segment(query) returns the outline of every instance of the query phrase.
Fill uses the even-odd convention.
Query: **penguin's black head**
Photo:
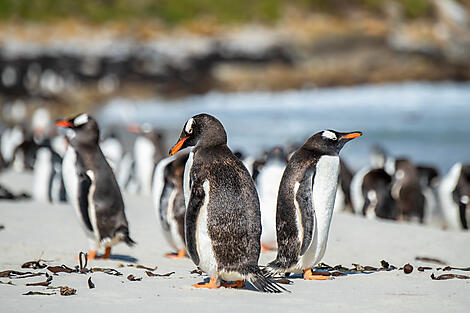
[[[56,122],[57,127],[62,127],[66,129],[65,134],[68,139],[73,146],[82,145],[98,145],[99,139],[99,128],[97,123],[92,117],[85,113],[76,116],[70,119],[66,120],[60,120]]]
[[[287,161],[287,155],[282,147],[278,146],[276,146],[271,149],[271,150],[267,152],[266,159],[268,161],[273,160],[283,162],[283,163]]]
[[[219,120],[212,116],[207,114],[200,114],[194,116],[187,121],[184,126],[177,143],[170,151],[171,156],[180,150],[190,146],[206,147],[227,144],[227,138],[225,130]]]
[[[315,134],[308,139],[303,146],[304,149],[321,152],[321,153],[327,155],[338,155],[340,151],[347,142],[362,135],[362,132],[358,131],[350,132],[343,133],[332,130],[324,130],[326,131],[319,132]]]

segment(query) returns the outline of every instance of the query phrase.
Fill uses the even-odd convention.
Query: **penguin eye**
[[[191,128],[187,130],[188,135],[189,134],[192,134],[193,133],[193,129]]]

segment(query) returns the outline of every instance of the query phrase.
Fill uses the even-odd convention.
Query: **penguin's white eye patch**
[[[89,118],[87,114],[81,114],[75,118],[73,122],[74,124],[74,126],[80,126],[88,122]]]
[[[190,118],[187,122],[185,128],[185,132],[189,134],[190,134],[193,132],[192,125],[193,127],[193,122],[194,122],[193,118]]]
[[[322,133],[322,137],[325,138],[332,140],[337,140],[337,138],[336,134],[330,131],[325,131]]]

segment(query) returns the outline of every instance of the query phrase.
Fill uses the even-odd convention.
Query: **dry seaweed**
[[[150,271],[154,271],[158,269],[158,266],[156,266],[153,268],[142,265],[136,265],[135,267],[139,269],[144,269]]]
[[[198,269],[195,269],[191,271],[190,274],[195,274],[202,275],[203,272],[202,271]]]
[[[61,272],[70,273],[75,273],[79,270],[70,268],[65,265],[60,265],[62,266],[49,266],[46,268],[54,274],[56,274]]]
[[[91,289],[95,288],[95,285],[92,281],[90,276],[88,280],[88,285],[89,289]]]
[[[340,276],[347,276],[347,274],[337,271],[333,272],[332,271],[331,276],[337,277]]]
[[[4,282],[0,281],[0,284],[10,285],[17,286],[11,282],[13,281]]]
[[[48,274],[46,281],[42,282],[34,283],[27,283],[26,286],[49,286],[52,280],[52,276],[49,276]]]
[[[290,284],[294,283],[290,280],[286,278],[278,278],[280,279],[275,279],[274,281],[279,284]]]
[[[429,267],[423,266],[425,267],[421,266],[419,268],[418,266],[418,271],[423,272],[426,270],[430,270],[433,268]]]
[[[405,274],[410,274],[413,270],[413,266],[410,264],[408,263],[404,265],[403,270]]]
[[[71,288],[67,286],[61,286],[59,287],[60,289],[60,295],[64,296],[68,296],[76,294],[76,289]]]
[[[79,267],[78,271],[81,273],[85,274],[89,272],[89,270],[85,267],[87,267],[88,257],[87,253],[81,252],[79,254]]]
[[[424,257],[417,256],[416,258],[415,256],[415,260],[420,261],[426,262],[430,262],[439,264],[444,265],[447,263],[443,261],[436,258]]]
[[[90,272],[102,272],[109,275],[117,276],[121,276],[124,275],[120,272],[114,269],[110,268],[99,268],[95,267],[90,269]]]
[[[17,278],[21,278],[32,277],[34,276],[24,276],[26,275],[30,275],[39,276],[34,273],[30,272],[21,272],[13,270],[6,270],[1,272],[0,273],[0,277]]]
[[[53,295],[57,294],[55,292],[53,293],[40,292],[36,291],[30,291],[22,295]]]
[[[23,268],[41,269],[42,269],[48,266],[45,264],[40,264],[42,263],[40,262],[45,260],[38,260],[36,261],[30,261],[25,263],[20,267]]]
[[[458,279],[470,279],[470,277],[465,275],[451,274],[443,274],[436,277],[433,272],[433,274],[431,274],[431,279],[436,280],[445,280],[457,278]]]
[[[150,277],[168,277],[173,274],[175,274],[175,272],[171,272],[164,274],[156,274],[149,271],[146,271],[146,274]]]
[[[141,277],[137,278],[133,275],[131,274],[127,276],[127,279],[130,281],[141,281],[142,279]]]

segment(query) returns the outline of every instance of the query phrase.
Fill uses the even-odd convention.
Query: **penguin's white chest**
[[[210,184],[208,180],[203,183],[204,197],[203,203],[200,209],[196,223],[196,245],[199,258],[199,262],[198,266],[204,271],[211,277],[216,277],[218,268],[213,250],[211,240],[209,236],[208,221],[208,206],[210,199]]]
[[[314,223],[314,232],[313,239],[305,254],[302,257],[302,264],[303,268],[312,266],[320,262],[325,252],[328,238],[329,230],[331,222],[338,183],[339,167],[339,156],[322,156],[317,163],[315,176],[313,181],[312,196],[315,220]]]
[[[191,191],[191,186],[190,175],[193,163],[194,153],[195,152],[191,151],[188,157],[188,159],[185,165],[183,181],[183,189],[184,193],[185,207],[188,207],[189,199]]]

